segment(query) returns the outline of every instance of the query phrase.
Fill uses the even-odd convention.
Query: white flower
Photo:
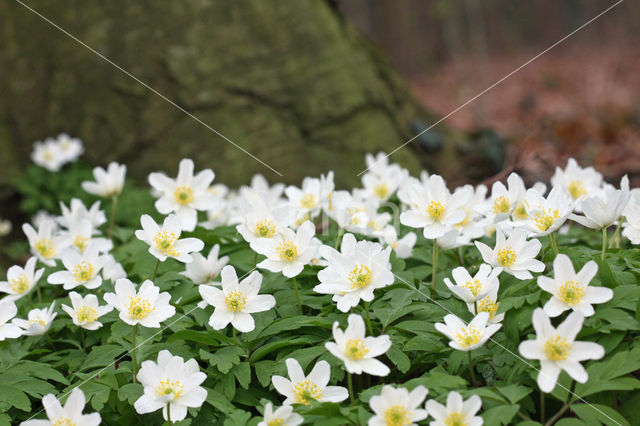
[[[50,329],[53,319],[58,315],[54,311],[56,302],[54,300],[48,309],[32,309],[28,314],[28,320],[20,319],[16,318],[12,320],[12,323],[23,329],[22,335],[32,336],[43,335]]]
[[[490,198],[484,204],[476,205],[476,210],[483,213],[491,220],[495,223],[499,222],[508,218],[525,195],[525,187],[524,183],[519,175],[515,173],[511,173],[507,179],[508,188],[501,182],[497,181],[493,184]]]
[[[103,296],[105,301],[119,311],[119,318],[131,326],[139,324],[144,327],[159,328],[161,322],[173,316],[176,312],[175,307],[169,304],[171,296],[168,292],[164,292],[160,293],[160,289],[149,280],[143,282],[137,292],[133,283],[125,278],[117,280],[115,284],[115,293],[107,293]]]
[[[122,278],[126,278],[126,273],[124,269],[120,263],[118,263],[112,255],[109,254],[104,256],[105,260],[104,265],[102,269],[102,276],[104,280],[110,280],[114,282],[118,279]]]
[[[244,186],[239,189],[240,195],[244,197],[247,191],[252,191],[259,195],[265,202],[269,206],[276,206],[280,201],[285,188],[285,184],[279,183],[270,186],[265,177],[259,174],[257,174],[252,177],[250,186]]]
[[[54,222],[47,220],[41,224],[37,231],[29,224],[23,224],[22,228],[28,239],[32,254],[37,257],[46,265],[51,266],[55,266],[55,259],[59,257],[59,251],[64,248],[65,240],[63,236],[53,236]]]
[[[239,282],[236,272],[233,266],[228,265],[223,268],[221,274],[221,289],[208,285],[199,285],[199,293],[207,304],[212,305],[215,309],[209,320],[209,325],[216,330],[223,329],[230,323],[233,327],[242,332],[250,332],[256,327],[251,314],[266,311],[274,307],[277,301],[270,295],[259,295],[263,275],[254,270],[248,277]]]
[[[97,321],[99,317],[113,310],[113,306],[108,305],[104,306],[100,306],[96,295],[92,294],[88,294],[84,298],[79,294],[72,291],[69,295],[72,305],[72,307],[62,304],[62,309],[71,317],[74,324],[88,330],[96,330],[102,327],[103,324]]]
[[[285,193],[288,199],[289,204],[289,208],[299,212],[300,217],[312,218],[318,214],[321,208],[329,191],[323,190],[320,179],[316,178],[307,177],[303,179],[301,188],[292,185],[285,189]],[[334,183],[331,181],[331,185]]]
[[[563,188],[559,187],[553,187],[547,198],[534,189],[529,189],[526,194],[524,202],[527,216],[522,220],[521,225],[533,236],[539,237],[547,235],[557,230],[564,224],[574,208],[573,203]]]
[[[274,411],[272,403],[268,402],[265,406],[263,420],[256,425],[259,426],[296,426],[301,424],[304,420],[302,416],[293,412],[293,407],[285,405],[278,408]]]
[[[48,420],[28,420],[21,423],[21,426],[98,426],[101,422],[101,418],[100,414],[96,412],[89,414],[82,414],[86,403],[86,399],[84,393],[79,387],[75,387],[71,392],[64,406],[64,408],[53,394],[48,394],[43,397],[42,404],[45,410]]]
[[[203,249],[204,243],[200,240],[196,238],[188,238],[180,239],[180,235],[182,230],[180,219],[176,216],[171,214],[165,218],[161,228],[149,215],[144,214],[141,217],[142,230],[136,230],[135,234],[137,238],[145,242],[150,246],[149,251],[153,256],[163,262],[169,257],[173,258],[184,263],[190,263],[193,259],[190,252],[198,252]]]
[[[307,377],[298,361],[290,357],[286,361],[289,379],[278,375],[272,376],[272,382],[276,390],[286,398],[283,404],[290,405],[294,403],[308,405],[313,400],[320,402],[340,402],[348,398],[348,392],[346,388],[338,386],[327,386],[330,378],[330,366],[328,362],[324,361],[318,361]]]
[[[207,375],[201,371],[199,366],[195,359],[189,359],[186,363],[182,357],[173,355],[167,350],[163,350],[158,353],[157,362],[149,360],[142,362],[141,367],[136,377],[143,386],[145,392],[134,404],[137,413],[142,414],[153,412],[162,409],[164,420],[169,420],[167,415],[169,410],[171,422],[185,419],[188,407],[201,407],[207,396],[207,391],[200,385],[206,380]]]
[[[12,224],[10,220],[6,219],[0,219],[0,237],[2,237],[6,236],[11,232],[12,228]]]
[[[554,279],[543,276],[538,276],[538,284],[543,290],[552,294],[552,298],[545,304],[544,309],[545,314],[552,318],[560,315],[567,310],[579,311],[586,317],[593,315],[594,311],[592,304],[604,303],[612,299],[614,293],[610,288],[589,286],[589,283],[597,273],[598,267],[595,261],[588,261],[579,273],[576,273],[569,257],[564,254],[558,254],[554,261]]]
[[[441,237],[453,226],[463,221],[467,213],[462,209],[469,201],[472,196],[472,191],[458,191],[452,195],[447,188],[443,178],[437,175],[431,175],[425,185],[413,184],[408,187],[407,194],[410,202],[409,209],[400,215],[401,224],[416,228],[423,228],[424,238],[433,239]]]
[[[113,243],[110,239],[104,238],[97,238],[92,236],[98,232],[92,226],[90,219],[85,217],[77,220],[73,220],[68,223],[68,229],[60,231],[59,235],[64,238],[64,246],[71,246],[71,247],[82,253],[89,244],[96,245],[98,252],[103,253],[109,252],[113,247]]]
[[[223,267],[229,262],[229,256],[218,257],[220,246],[217,244],[211,248],[208,257],[205,258],[201,253],[195,253],[192,255],[193,261],[186,264],[186,270],[180,273],[183,275],[192,280],[195,284],[211,284],[218,276]]]
[[[482,404],[481,398],[477,395],[472,395],[466,402],[457,391],[451,391],[447,397],[446,407],[433,399],[427,401],[426,408],[429,414],[435,420],[430,422],[430,426],[452,426],[456,425],[475,426],[481,426],[483,423],[483,418],[475,415],[480,409]]]
[[[35,267],[37,260],[36,256],[28,259],[24,268],[16,265],[9,268],[7,272],[7,281],[0,282],[0,292],[8,293],[7,299],[16,300],[26,295],[36,286],[44,271],[44,267],[36,271]]]
[[[438,246],[445,250],[449,250],[454,249],[471,244],[470,240],[468,236],[461,233],[461,231],[457,228],[452,228],[440,237],[435,240]]]
[[[494,267],[502,267],[504,271],[521,280],[533,278],[530,271],[537,272],[542,272],[545,267],[544,263],[535,259],[541,248],[540,240],[534,239],[526,242],[527,235],[526,231],[518,229],[510,230],[507,240],[499,226],[496,230],[496,245],[494,249],[490,248],[485,244],[476,240],[475,244],[481,254],[484,261]]]
[[[362,183],[364,187],[364,191],[367,195],[367,198],[373,199],[378,203],[386,201],[396,192],[399,186],[408,173],[403,169],[396,165],[392,165],[397,167],[389,167],[383,170],[380,170],[380,175],[369,171],[362,176]]]
[[[82,254],[72,249],[67,249],[61,252],[61,259],[66,270],[54,272],[48,278],[48,282],[52,284],[63,284],[64,290],[69,290],[82,285],[88,289],[94,289],[98,287],[102,284],[102,278],[99,273],[107,259],[105,257],[98,254],[98,245],[90,244]]]
[[[505,315],[504,313],[497,314],[499,307],[499,302],[497,302],[497,298],[498,292],[499,287],[497,286],[484,297],[479,300],[475,303],[467,303],[467,308],[474,316],[478,313],[483,312],[487,312],[490,316],[487,324],[495,324],[499,323],[504,319]],[[477,312],[476,312],[476,304],[477,306]]]
[[[389,336],[383,335],[376,337],[365,337],[365,325],[361,316],[356,314],[351,314],[348,318],[348,325],[344,332],[340,329],[337,320],[333,325],[333,337],[336,342],[329,342],[325,343],[325,347],[336,357],[345,363],[345,368],[349,373],[358,374],[365,373],[378,376],[385,376],[389,374],[390,370],[387,366],[375,358],[385,353],[391,346],[391,341]]]
[[[96,181],[84,181],[81,185],[84,190],[89,193],[92,194],[107,198],[116,196],[120,194],[124,184],[126,172],[126,165],[121,165],[115,162],[111,162],[108,166],[106,170],[101,167],[97,167],[93,169],[93,175]]]
[[[574,200],[579,200],[599,189],[602,182],[602,175],[592,167],[581,168],[573,158],[570,157],[564,170],[557,167],[555,173],[551,179],[551,183],[554,187],[559,186],[565,188]]]
[[[622,224],[623,228],[622,235],[629,239],[631,243],[635,245],[640,244],[640,196],[636,194],[631,196],[629,201],[623,212],[626,221]]]
[[[626,176],[621,181],[621,189],[615,189],[614,187],[608,186],[601,191],[587,197],[582,201],[581,208],[584,216],[573,214],[568,217],[584,226],[593,229],[600,229],[608,227],[616,222],[621,215],[629,200],[630,196],[630,192],[624,186],[628,187],[628,179],[625,184]]]
[[[409,232],[398,240],[397,232],[394,226],[386,226],[382,236],[383,241],[393,249],[397,258],[408,258],[411,256],[413,248],[417,240],[417,235],[413,232]]]
[[[599,344],[592,342],[574,341],[580,331],[584,320],[582,313],[575,311],[568,315],[566,319],[557,328],[553,327],[549,318],[540,307],[533,312],[532,321],[536,334],[536,340],[522,341],[519,346],[520,353],[526,358],[540,360],[541,366],[537,380],[539,388],[544,392],[551,392],[554,388],[561,370],[565,371],[575,380],[580,383],[586,383],[589,375],[579,362],[589,359],[601,359],[605,353],[604,348]]]
[[[483,298],[489,293],[499,286],[498,275],[502,272],[502,268],[498,267],[493,269],[488,264],[482,264],[473,278],[464,267],[457,267],[451,272],[455,282],[455,286],[448,278],[444,279],[446,286],[457,296],[466,303],[473,303]]]
[[[100,201],[94,202],[88,210],[83,202],[75,197],[70,203],[70,207],[67,207],[64,203],[60,202],[62,216],[58,217],[57,220],[60,225],[68,229],[70,228],[72,223],[76,223],[80,222],[85,218],[90,220],[94,233],[100,233],[97,230],[101,225],[107,222],[106,216],[100,208]]]
[[[395,388],[389,385],[383,385],[380,395],[376,395],[371,397],[369,404],[375,415],[369,419],[368,426],[395,426],[397,425],[416,426],[419,421],[424,420],[427,416],[427,411],[417,408],[421,405],[428,394],[428,389],[422,386],[418,386],[410,392],[404,388]]]
[[[208,210],[216,201],[216,197],[208,191],[209,186],[214,179],[215,175],[211,169],[205,169],[194,176],[194,162],[190,159],[184,159],[180,161],[178,175],[175,180],[168,177],[163,173],[150,173],[149,178],[149,184],[161,195],[154,205],[161,214],[175,213],[181,224],[182,230],[193,231],[197,223],[197,210]]]
[[[242,207],[244,213],[241,222],[236,228],[243,238],[250,243],[259,238],[272,238],[283,230],[289,224],[293,222],[293,211],[288,206],[284,205],[276,207],[269,207],[263,199],[259,195],[252,191],[248,190],[245,194]]]
[[[282,229],[280,233],[271,238],[260,238],[252,241],[250,245],[253,250],[267,257],[268,258],[258,263],[257,267],[268,270],[272,272],[281,272],[284,276],[289,278],[297,276],[316,254],[318,245],[314,243],[315,225],[309,221],[305,221],[295,232],[288,228]]]
[[[82,142],[79,138],[73,138],[68,135],[69,134],[63,133],[59,134],[56,141],[60,150],[63,159],[65,163],[70,162],[76,161],[78,157],[84,153],[84,148]]]
[[[389,262],[390,248],[383,249],[379,243],[364,241],[357,242],[353,234],[345,234],[342,241],[340,253],[329,246],[321,246],[320,251],[321,255],[329,262],[329,266],[318,273],[319,284],[314,287],[315,292],[323,294],[333,294],[332,300],[336,302],[339,310],[343,312],[347,312],[359,303],[360,299],[370,303],[374,297],[374,290],[392,284],[395,279]]]
[[[32,161],[37,165],[53,172],[57,172],[66,162],[64,155],[55,140],[49,138],[42,142],[35,142],[31,156]]]
[[[0,342],[8,338],[16,338],[22,336],[22,329],[15,324],[9,322],[17,313],[17,308],[13,300],[9,300],[8,298],[3,298],[5,299],[0,300]]]
[[[436,323],[435,328],[450,339],[449,345],[456,350],[465,351],[473,350],[481,346],[496,332],[501,328],[501,324],[495,324],[487,325],[490,315],[488,312],[479,312],[468,325],[455,315],[449,314],[444,317],[445,324],[441,323]]]

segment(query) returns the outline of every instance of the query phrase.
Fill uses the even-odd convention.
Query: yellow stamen
[[[73,244],[76,247],[83,253],[90,239],[81,235],[76,235],[78,236],[74,237]]]
[[[39,316],[34,317],[34,318],[29,320],[30,323],[32,324],[36,323],[39,324],[44,327],[46,326],[46,321],[45,321]]]
[[[78,322],[83,323],[91,323],[97,319],[97,312],[95,308],[84,305],[78,308],[77,308],[75,312],[77,317]]]
[[[323,394],[321,388],[314,383],[309,380],[304,380],[306,381],[296,383],[294,387],[294,395],[297,403],[308,405],[310,404],[311,400],[317,400],[321,398]]]
[[[282,418],[274,418],[267,423],[267,426],[282,426],[284,423],[284,419]]]
[[[405,426],[411,424],[411,418],[410,413],[405,406],[401,405],[395,405],[385,410],[384,417],[386,426]]]
[[[163,230],[157,233],[154,238],[154,242],[155,248],[166,255],[176,257],[181,254],[175,249],[175,245],[178,240],[179,236],[172,232],[168,232]]]
[[[543,209],[543,212],[536,213],[535,218],[536,227],[541,231],[545,231],[549,229],[554,223],[556,219],[560,218],[559,210]]]
[[[579,198],[587,193],[587,191],[584,185],[581,181],[577,180],[572,180],[569,184],[567,188],[570,194],[574,200]]]
[[[142,299],[138,296],[129,296],[128,313],[131,318],[138,320],[143,319],[156,309],[151,306],[150,302],[146,299]]]
[[[312,194],[308,193],[301,197],[300,202],[300,206],[305,209],[309,210],[315,208],[317,205],[317,200],[315,196]]]
[[[494,214],[507,213],[509,213],[511,209],[511,203],[509,199],[505,196],[499,196],[494,200],[493,211]]]
[[[545,353],[550,360],[555,361],[566,360],[571,350],[571,346],[568,340],[564,336],[556,335],[546,341],[544,348]]]
[[[557,297],[563,302],[568,305],[573,307],[580,302],[584,295],[584,287],[578,283],[572,280],[569,280],[561,286],[558,292]]]
[[[478,311],[476,314],[482,312],[488,312],[491,318],[495,317],[500,304],[488,296],[478,301],[477,305]]]
[[[445,204],[441,202],[437,201],[431,201],[428,207],[427,208],[427,212],[433,221],[437,221],[441,219],[445,212]]]
[[[513,217],[520,220],[524,220],[528,218],[528,214],[527,211],[526,206],[524,202],[520,201],[515,208],[513,213]]]
[[[348,278],[351,284],[351,289],[363,288],[369,285],[371,281],[372,276],[372,272],[369,267],[363,264],[357,264],[353,270],[349,273]]]
[[[373,191],[376,196],[381,200],[385,200],[388,196],[390,191],[389,186],[384,182],[382,182],[377,185],[374,186]]]
[[[172,395],[171,401],[174,401],[180,397],[182,393],[184,386],[180,381],[171,381],[170,379],[166,379],[159,382],[161,383],[156,388],[157,395],[161,397]]]
[[[23,294],[29,289],[30,285],[30,281],[25,273],[24,273],[9,281],[9,284],[13,291],[18,294]]]
[[[468,426],[468,423],[466,421],[466,415],[462,413],[458,412],[456,412],[449,414],[449,415],[445,420],[445,422],[444,422],[446,426]]]
[[[51,240],[48,238],[44,238],[37,241],[34,245],[35,250],[37,250],[43,258],[48,259],[52,258],[56,255],[56,251]]]
[[[257,222],[255,228],[254,233],[262,238],[271,238],[276,232],[276,224],[272,220],[268,219],[264,219]]]
[[[77,426],[77,423],[72,421],[68,418],[66,417],[62,417],[64,418],[59,418],[51,424],[53,425],[51,426]]]
[[[366,347],[362,339],[349,339],[345,346],[345,353],[347,358],[354,361],[363,359],[369,351]]]
[[[281,243],[277,246],[276,251],[279,255],[281,260],[288,262],[294,262],[298,256],[298,252],[297,247],[292,241],[286,240]]]
[[[482,283],[477,279],[473,279],[472,281],[468,281],[461,286],[470,290],[474,296],[478,296],[479,293],[482,289]]]
[[[90,262],[83,261],[78,264],[72,269],[72,273],[77,283],[84,282],[88,281],[92,279],[94,275],[94,267]]]
[[[240,312],[245,307],[247,299],[244,292],[236,290],[231,292],[225,296],[225,303],[229,311],[234,312]]]
[[[500,266],[505,267],[509,267],[514,265],[517,259],[516,253],[509,245],[497,251],[497,262]]]
[[[469,326],[460,329],[456,334],[456,338],[458,342],[461,346],[465,348],[473,345],[478,343],[481,339],[482,333],[479,329],[474,326]]]
[[[190,187],[186,186],[180,186],[175,189],[174,193],[174,197],[177,203],[184,205],[188,205],[194,201],[194,196],[193,191]]]

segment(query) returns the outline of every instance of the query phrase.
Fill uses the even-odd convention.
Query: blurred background
[[[93,167],[115,160],[128,164],[130,176],[143,185],[149,172],[162,169],[174,175],[180,157],[194,157],[197,168],[213,167],[219,181],[234,187],[247,182],[253,173],[262,173],[270,180],[297,184],[305,176],[335,170],[338,186],[357,185],[366,153],[393,150],[616,2],[600,0],[393,0],[314,0],[228,1],[212,0],[109,2],[93,0],[10,0],[0,3],[0,194],[6,211],[19,197],[13,183],[29,163],[33,142],[65,132],[85,141],[84,162]],[[584,165],[594,164],[610,180],[629,172],[633,181],[640,172],[640,35],[636,28],[640,18],[640,4],[629,0],[622,3],[534,62],[413,141],[390,158],[417,174],[422,167],[444,175],[452,184],[488,182],[517,170],[529,182],[548,179],[556,165],[564,165],[570,155]],[[65,30],[283,174],[279,176],[47,22],[44,17]]]

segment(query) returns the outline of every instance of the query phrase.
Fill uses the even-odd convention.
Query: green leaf
[[[224,413],[232,413],[235,409],[234,405],[224,395],[217,391],[209,388],[205,388],[207,392],[207,396],[206,401],[207,402],[214,407]]]
[[[640,389],[640,381],[633,377],[621,377],[640,369],[640,346],[628,352],[622,351],[605,361],[593,363],[586,369],[589,376],[588,382],[584,384],[577,384],[575,391],[576,394],[583,398],[596,393],[608,390],[629,390]]]
[[[233,367],[231,371],[237,379],[239,384],[245,389],[249,389],[249,385],[251,381],[251,370],[249,362],[241,362],[241,363]]]
[[[516,384],[511,385],[498,387],[498,391],[508,399],[511,404],[515,404],[533,391],[533,389],[525,386]]]
[[[141,384],[135,383],[128,383],[118,389],[118,399],[121,401],[127,401],[132,406],[139,397],[143,395],[143,388]]]
[[[21,391],[17,388],[8,384],[2,384],[2,392],[0,392],[0,410],[5,411],[12,407],[15,407],[23,411],[27,412],[31,411],[31,404],[29,399],[25,393]]]
[[[397,367],[400,372],[405,373],[410,369],[411,365],[410,359],[408,357],[403,351],[399,349],[394,345],[387,351],[386,355],[393,364]]]
[[[213,330],[207,331],[185,330],[181,330],[171,335],[167,340],[167,343],[183,340],[186,341],[192,341],[212,346],[217,346],[222,343],[229,344],[234,344],[233,339]]]
[[[229,372],[233,366],[238,364],[240,361],[240,356],[246,355],[243,349],[236,346],[227,346],[217,351],[216,353],[212,354],[201,349],[200,351],[200,355],[202,359],[209,361],[210,365],[215,366],[221,373],[225,374]]]
[[[511,424],[511,420],[515,417],[519,409],[519,405],[504,405],[488,409],[481,414],[485,424],[490,425],[504,425]]]
[[[125,355],[126,352],[121,345],[103,345],[94,347],[91,352],[87,356],[85,361],[81,367],[82,371],[95,367],[101,367],[114,364],[116,359],[120,356]]]
[[[579,417],[587,422],[592,419],[596,419],[608,426],[628,426],[629,422],[619,413],[610,407],[600,404],[573,404],[571,408]]]

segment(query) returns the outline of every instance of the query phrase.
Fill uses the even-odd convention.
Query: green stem
[[[258,267],[257,266],[258,253],[254,251],[254,260],[253,258],[254,267]]]
[[[559,251],[556,238],[554,233],[553,232],[549,234],[548,235],[550,245],[555,255],[559,255]]]
[[[544,424],[545,422],[545,410],[546,412],[545,403],[545,396],[544,392],[540,391],[540,423]]]
[[[603,229],[602,227],[602,247],[601,260],[603,261],[605,260],[607,243],[607,230],[605,226]]]
[[[570,407],[570,403],[565,403],[557,413],[545,423],[543,424],[546,426],[550,426],[554,424]]]
[[[433,239],[433,252],[432,273],[432,280],[431,286],[435,291],[436,279],[437,268],[438,256],[438,248],[437,239]]]
[[[42,303],[42,299],[40,287],[37,283],[36,288],[36,290],[38,303]]]
[[[35,308],[31,297],[31,293],[30,291],[27,295],[28,302],[31,307],[31,308]]]
[[[342,235],[343,235],[344,231],[344,229],[340,228],[334,245],[334,249],[337,250],[340,244]]]
[[[474,364],[471,352],[472,351],[468,351],[468,355],[469,367],[472,383],[474,387],[478,385],[478,383],[476,379],[474,368]]]
[[[620,248],[621,236],[621,231],[623,220],[623,218],[618,218],[618,223],[613,236],[609,245],[609,248]]]
[[[132,351],[131,351],[133,366],[133,383],[136,383],[137,369],[137,364],[136,345],[136,341],[137,329],[138,325],[137,324],[133,326],[132,333]]]
[[[85,332],[83,328],[80,328],[81,345],[84,352],[86,352],[85,334]]]
[[[151,281],[155,283],[155,281],[158,269],[160,264],[160,260],[158,258],[156,262],[156,263],[151,280]]]
[[[171,402],[167,403],[167,420],[170,424],[174,423],[171,421],[171,415],[170,408]]]
[[[348,381],[348,388],[350,400],[350,401],[352,405],[355,401],[355,398],[353,388],[353,380],[352,375],[351,373],[347,373]]]
[[[118,195],[113,195],[112,199],[109,224],[108,229],[108,238],[111,239],[113,234],[113,231],[115,223],[115,215],[117,207]]]
[[[367,326],[368,332],[370,336],[373,336],[373,331],[370,319],[370,309],[369,302],[364,302],[365,317],[365,321]]]
[[[301,314],[303,314],[303,308],[301,299],[298,287],[297,281],[295,276],[292,278],[293,282],[294,288],[297,301],[300,311]]]
[[[464,266],[464,260],[462,251],[462,247],[458,247],[457,251],[457,255],[460,266]]]

